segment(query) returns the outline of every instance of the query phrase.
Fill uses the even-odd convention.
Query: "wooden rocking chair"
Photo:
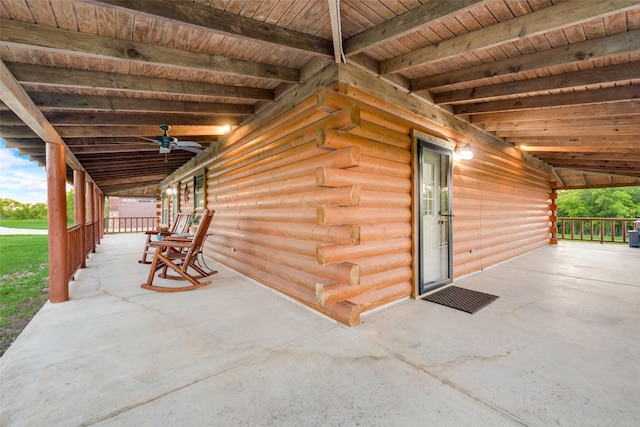
[[[198,281],[200,279],[214,274],[218,271],[207,272],[196,264],[198,255],[201,251],[213,216],[215,211],[204,210],[200,223],[193,239],[177,238],[168,238],[162,241],[150,242],[151,247],[156,247],[147,282],[142,284],[141,288],[162,292],[179,292],[192,290],[209,285],[211,281]],[[153,285],[154,275],[159,269],[163,271],[157,276],[168,279],[187,280],[191,285],[179,287],[165,287]],[[174,270],[179,276],[167,274],[168,269]],[[189,269],[193,270],[198,274],[189,274]]]
[[[194,215],[191,213],[178,213],[170,231],[166,233],[160,233],[165,237],[177,234],[184,234],[188,232],[189,225],[189,219]],[[152,237],[158,235],[158,231],[150,231],[145,232],[146,236],[146,240],[142,256],[138,263],[150,264],[151,262],[147,260],[147,256],[153,256],[155,246],[151,245],[152,241]]]

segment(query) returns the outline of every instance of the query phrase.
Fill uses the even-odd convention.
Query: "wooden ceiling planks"
[[[377,1],[341,0],[341,23],[347,60],[360,64],[384,79],[483,129],[557,167],[556,175],[569,186],[618,185],[631,182],[635,160],[619,156],[634,156],[640,143],[640,108],[638,102],[640,46],[640,1],[593,2],[538,0]],[[104,129],[89,129],[110,124],[131,141],[143,133],[154,132],[164,118],[179,132],[191,126],[235,125],[297,86],[301,70],[315,58],[326,58],[333,53],[328,5],[325,0],[280,0],[258,1],[231,0],[159,1],[155,2],[120,0],[0,0],[3,30],[0,36],[0,57],[54,127],[59,127],[69,145],[89,156],[93,154],[74,142],[87,139],[71,128],[84,125],[89,135],[104,135]],[[34,135],[13,117],[3,114],[0,135]],[[10,143],[33,150],[27,137],[11,139]],[[102,148],[107,156],[117,166],[117,148]],[[164,163],[163,157],[145,147],[139,151]],[[103,136],[93,136],[98,141],[115,145]],[[109,191],[126,191],[112,183]],[[191,153],[182,153],[178,160],[191,158]],[[579,168],[582,163],[584,170],[574,173],[567,168]],[[137,188],[147,194],[153,186]],[[604,158],[609,147],[610,161]]]

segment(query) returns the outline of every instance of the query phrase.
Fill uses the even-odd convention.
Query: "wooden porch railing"
[[[159,218],[154,216],[155,217],[110,217],[104,219],[104,229],[105,233],[119,233],[142,232],[153,230],[156,230],[159,223]]]
[[[633,218],[558,218],[557,226],[558,228],[557,238],[567,240],[596,241],[602,243],[608,242],[619,243],[628,243],[628,231],[634,229],[634,222],[638,220]]]
[[[86,255],[95,251],[98,243],[99,245],[100,237],[98,232],[97,234],[98,228],[98,223],[96,220],[95,222],[86,224],[86,230],[85,241],[86,251],[87,251]]]
[[[75,273],[80,267],[86,254],[82,254],[81,246],[82,238],[82,225],[76,225],[67,229],[68,243],[68,256],[67,260],[68,268],[68,281],[72,280]]]
[[[98,222],[86,223],[85,242],[85,254],[82,253],[82,240],[81,225],[75,225],[67,228],[68,250],[67,264],[68,266],[68,281],[71,281],[77,271],[83,264],[83,260],[85,260],[89,253],[94,252],[99,241],[99,235],[96,235],[97,226]]]

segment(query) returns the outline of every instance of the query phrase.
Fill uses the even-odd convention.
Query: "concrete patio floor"
[[[501,298],[473,315],[419,300],[407,299],[365,315],[361,325],[350,330],[220,265],[211,286],[185,293],[165,294],[140,289],[149,268],[136,262],[143,243],[142,235],[108,235],[70,286],[71,301],[59,304],[47,303],[0,360],[0,426],[69,426],[92,425],[137,426],[570,426],[637,426],[640,413],[640,249],[618,246],[563,242],[456,281],[455,285],[495,294]]]

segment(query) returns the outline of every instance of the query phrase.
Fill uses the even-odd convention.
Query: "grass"
[[[46,220],[29,219],[25,220],[7,219],[0,219],[0,225],[1,227],[21,229],[29,229],[46,230],[48,227],[48,221]]]
[[[0,235],[0,356],[1,356],[48,299],[48,237],[44,235]]]

